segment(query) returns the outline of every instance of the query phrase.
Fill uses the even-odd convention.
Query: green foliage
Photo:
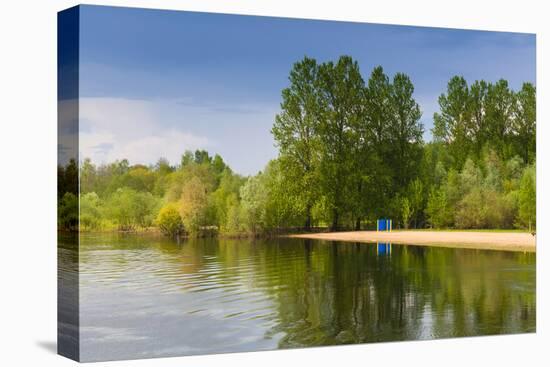
[[[214,208],[216,220],[219,226],[220,232],[227,232],[229,231],[238,232],[237,226],[232,226],[228,223],[234,219],[239,219],[237,218],[232,218],[229,210],[234,206],[238,208],[240,187],[244,184],[245,180],[240,176],[235,174],[226,166],[221,174],[219,184],[217,188],[212,195],[212,204]],[[232,215],[236,215],[235,211]]]
[[[319,153],[321,159],[319,184],[330,208],[331,226],[332,231],[338,229],[341,224],[341,218],[350,206],[352,196],[349,192],[352,188],[352,181],[354,166],[352,157],[355,137],[354,127],[362,118],[362,105],[364,94],[364,82],[360,73],[358,63],[348,56],[341,56],[337,63],[329,62],[323,63],[319,69],[320,96],[322,113],[318,125],[317,133],[321,142]]]
[[[65,166],[58,166],[58,200],[61,200],[66,193],[71,193],[77,196],[79,186],[78,175],[79,173],[77,164],[75,160],[71,159],[69,163]]]
[[[434,187],[431,191],[428,200],[426,211],[427,216],[430,223],[432,227],[437,228],[447,228],[453,225],[453,214],[451,209],[450,211],[449,204],[447,198],[447,192],[445,187],[436,188]]]
[[[285,175],[285,183],[295,191],[296,195],[293,200],[303,205],[305,212],[304,228],[309,229],[312,224],[312,209],[318,193],[318,188],[315,182],[319,173],[319,158],[317,152],[319,148],[319,138],[317,132],[321,111],[318,90],[318,81],[319,67],[314,59],[305,57],[302,61],[294,64],[289,76],[290,86],[282,91],[281,111],[275,118],[275,122],[271,131],[280,151],[280,157],[279,161]]]
[[[184,225],[181,217],[179,213],[177,205],[174,203],[169,203],[162,207],[159,212],[155,221],[155,223],[159,228],[163,234],[171,237],[175,237],[183,233],[184,229]]]
[[[181,192],[181,196],[179,202],[179,212],[184,223],[187,229],[191,234],[196,235],[202,230],[210,224],[211,215],[208,184],[198,176],[196,176],[191,178],[182,185]]]
[[[483,150],[488,146],[504,160],[510,159],[516,155],[522,157],[525,164],[533,163],[535,158],[536,122],[536,89],[531,83],[524,83],[520,91],[515,92],[509,88],[508,82],[502,79],[493,84],[482,81],[475,81],[470,87],[463,77],[455,76],[449,81],[446,94],[442,94],[439,98],[440,112],[434,113],[434,127],[432,131],[436,141],[444,142],[453,158],[453,166],[456,170],[461,168],[470,154],[478,158],[482,155]]]
[[[360,228],[362,219],[373,219],[378,215],[386,215],[390,209],[389,199],[397,193],[405,195],[406,186],[417,177],[422,151],[423,126],[419,121],[421,116],[420,107],[413,98],[414,86],[406,75],[399,73],[390,81],[380,66],[374,69],[366,86],[357,63],[350,56],[342,56],[335,62],[318,63],[307,57],[293,66],[289,76],[290,86],[282,91],[281,113],[277,115],[272,132],[280,151],[279,162],[284,169],[283,174],[288,190],[289,199],[298,210],[291,213],[301,212],[306,229],[315,221],[329,220],[333,229],[354,221],[354,227]],[[411,216],[416,208],[411,208]]]
[[[81,229],[97,230],[101,228],[102,216],[102,204],[98,195],[94,192],[90,192],[85,194],[81,196],[80,201],[80,225]]]
[[[424,186],[422,182],[419,178],[414,179],[416,180],[411,181],[407,189],[407,198],[409,202],[410,208],[410,220],[413,219],[415,229],[417,226],[425,205],[424,190]]]
[[[147,167],[139,165],[132,167],[124,177],[121,183],[122,185],[133,189],[137,191],[152,192],[154,187],[155,181],[156,180],[155,173]]]
[[[401,73],[397,73],[394,78],[392,83],[390,96],[393,118],[388,123],[390,142],[392,149],[390,153],[385,157],[394,172],[393,176],[396,187],[405,187],[411,180],[417,176],[417,172],[422,154],[423,135],[424,131],[422,123],[420,121],[421,116],[420,107],[413,97],[414,87],[408,76]]]
[[[406,230],[409,226],[409,222],[412,214],[412,211],[410,203],[408,199],[408,198],[405,197],[400,200],[401,202],[401,217],[405,228]]]
[[[79,223],[79,210],[78,197],[71,192],[66,192],[62,197],[58,204],[58,225],[60,229],[69,230],[77,230]]]
[[[221,228],[223,233],[228,234],[234,235],[243,233],[246,231],[243,211],[238,198],[236,194],[232,194],[227,197],[226,204],[226,219],[224,223]]]
[[[183,191],[183,187],[192,179],[197,178],[204,186],[204,190],[209,193],[213,192],[217,183],[217,177],[210,164],[206,163],[200,164],[195,162],[191,162],[181,167],[178,171],[171,175],[170,182],[166,191],[166,197],[167,201],[172,202],[180,200]]]
[[[528,167],[524,172],[521,180],[518,197],[519,205],[518,221],[521,226],[530,230],[536,225],[536,186],[535,171],[534,167]]]
[[[468,110],[469,90],[465,78],[456,76],[449,81],[447,89],[447,94],[442,94],[438,100],[440,108],[440,112],[435,113],[433,117],[434,123],[433,133],[435,141],[441,141],[445,143],[454,159],[454,168],[459,169],[463,165],[467,158],[471,145],[468,139]]]
[[[278,230],[295,227],[300,227],[304,225],[303,218],[306,217],[305,229],[309,229],[308,224],[313,224],[312,222],[308,223],[308,216],[311,221],[313,217],[312,212],[311,202],[305,200],[298,186],[293,184],[289,184],[289,176],[286,165],[280,160],[272,160],[268,164],[262,176],[261,182],[263,186],[263,190],[267,193],[267,201],[265,205],[265,227],[272,230]]]
[[[375,67],[367,79],[363,78],[357,62],[349,56],[341,56],[338,60],[319,63],[313,58],[305,57],[293,65],[289,73],[288,86],[282,90],[280,108],[271,131],[280,155],[268,163],[263,171],[254,176],[243,177],[233,172],[220,155],[201,150],[185,152],[175,167],[162,157],[153,165],[132,165],[125,159],[97,166],[85,158],[79,166],[74,160],[64,167],[58,167],[58,187],[59,227],[66,229],[78,229],[78,193],[80,177],[80,230],[94,230],[115,227],[122,231],[155,226],[170,237],[184,229],[193,236],[216,232],[229,235],[262,234],[300,228],[308,230],[315,226],[327,226],[334,230],[368,228],[379,217],[392,217],[398,226],[420,228],[533,228],[536,224],[535,157],[536,123],[536,88],[526,82],[519,91],[513,91],[505,80],[489,83],[481,80],[468,84],[465,78],[458,76],[451,78],[444,93],[439,98],[439,111],[434,114],[433,142],[424,143],[420,107],[414,97],[414,84],[407,75],[398,72],[390,78],[381,66]]]
[[[266,210],[268,195],[263,184],[263,177],[261,174],[257,176],[249,177],[245,184],[240,188],[241,204],[241,211],[240,215],[245,229],[252,234],[261,233],[266,227]]]
[[[480,187],[475,187],[466,193],[463,199],[459,201],[455,215],[455,223],[458,228],[486,228],[486,220],[488,208],[485,201],[484,193]]]
[[[159,200],[148,192],[139,192],[131,188],[123,187],[115,191],[108,199],[106,203],[106,210],[110,219],[118,226],[119,230],[133,230],[138,227],[147,227],[152,225],[153,221],[156,216],[159,204]]]
[[[514,118],[512,119],[511,128],[513,151],[521,157],[524,163],[534,163],[536,156],[536,89],[531,83],[524,83],[521,90],[515,94],[515,102],[513,106],[513,110]]]
[[[519,183],[519,177],[522,171],[528,172],[529,167],[522,167],[521,159],[515,157],[504,163],[493,151],[487,151],[477,164],[471,159],[467,160],[462,171],[458,174],[455,170],[450,171],[444,183],[438,188],[433,188],[428,200],[426,212],[430,223],[437,228],[448,227],[481,229],[482,228],[511,228],[515,226],[527,227],[528,223],[518,221]],[[534,198],[534,189],[531,194]]]

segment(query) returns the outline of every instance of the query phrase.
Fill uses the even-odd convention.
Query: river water
[[[80,335],[80,360],[91,361],[247,351],[314,346],[534,332],[536,323],[535,273],[536,257],[535,253],[524,253],[379,244],[352,243],[280,238],[256,240],[242,239],[192,239],[178,243],[156,236],[100,234],[82,234],[80,242],[79,279]]]

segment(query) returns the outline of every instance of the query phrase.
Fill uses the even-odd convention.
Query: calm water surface
[[[157,237],[106,235],[85,235],[81,238],[80,257],[80,329],[81,359],[86,361],[262,350],[311,346],[531,332],[535,332],[535,254],[510,252],[333,242],[298,239],[238,240],[198,239],[185,241],[179,244]]]

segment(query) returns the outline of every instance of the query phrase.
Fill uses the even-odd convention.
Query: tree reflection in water
[[[139,339],[154,336],[156,343],[170,350],[166,355],[187,354],[185,349],[173,349],[193,344],[192,354],[387,341],[514,333],[535,331],[535,253],[525,253],[379,244],[351,243],[282,238],[254,240],[244,239],[190,239],[178,244],[159,237],[133,236],[83,235],[80,254],[81,324],[92,328],[108,314],[113,320],[108,324],[124,325],[137,341],[127,343],[111,338],[108,343],[97,346],[97,353],[107,353],[106,345],[114,351],[128,348],[126,357],[136,354],[147,355],[148,342],[139,345]],[[177,327],[171,334],[149,321],[152,317]],[[239,339],[224,337],[224,333],[213,334],[206,331],[217,327],[227,333],[238,331]],[[80,335],[91,347],[98,339],[85,331]]]

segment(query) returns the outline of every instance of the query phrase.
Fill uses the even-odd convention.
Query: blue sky
[[[448,80],[455,75],[463,75],[470,83],[479,78],[494,82],[501,78],[507,79],[513,89],[518,89],[524,81],[535,82],[535,36],[530,34],[457,30],[434,28],[276,18],[93,6],[85,6],[81,8],[80,77],[81,154],[101,163],[127,157],[133,163],[153,163],[162,155],[175,164],[184,150],[202,148],[221,155],[240,174],[253,174],[262,169],[270,158],[276,158],[277,152],[269,131],[279,108],[281,90],[288,85],[288,74],[292,64],[307,55],[321,61],[336,60],[341,54],[350,55],[358,61],[365,80],[375,66],[381,65],[391,78],[396,71],[408,74],[415,85],[415,97],[422,109],[427,141],[431,138],[432,117],[437,108],[437,97],[445,90]]]

